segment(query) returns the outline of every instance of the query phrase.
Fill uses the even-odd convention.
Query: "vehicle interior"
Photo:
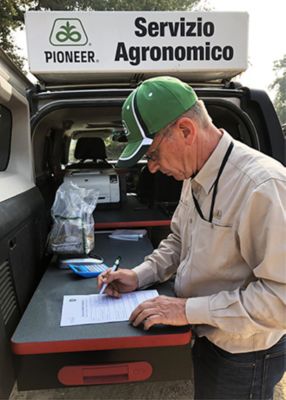
[[[33,137],[34,165],[37,185],[42,193],[48,209],[52,206],[56,190],[63,181],[65,177],[72,170],[96,170],[108,167],[114,168],[118,158],[125,146],[127,140],[122,127],[120,116],[121,108],[110,101],[110,105],[94,106],[74,104],[72,108],[65,106],[48,112],[34,124]],[[127,196],[135,196],[139,202],[150,208],[160,206],[170,217],[179,199],[181,186],[181,182],[176,182],[174,178],[164,176],[159,171],[153,176],[147,168],[146,162],[143,158],[134,167],[126,169],[116,169],[116,173],[120,176],[121,192],[121,202],[126,201]],[[255,148],[259,149],[259,141],[254,127],[249,117],[232,101],[220,99],[206,100],[207,108],[216,126],[226,129],[235,138]]]

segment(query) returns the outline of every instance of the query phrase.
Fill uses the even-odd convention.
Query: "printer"
[[[94,170],[89,170],[85,169],[77,170],[69,170],[65,176],[63,181],[70,181],[80,187],[97,189],[99,193],[97,204],[97,209],[120,208],[122,198],[121,193],[121,181],[120,177],[115,170],[111,168],[112,169]]]

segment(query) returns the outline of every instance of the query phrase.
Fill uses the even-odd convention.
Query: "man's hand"
[[[111,269],[108,269],[98,276],[98,289],[100,290],[103,284],[106,283],[109,285],[106,288],[105,293],[111,296],[116,297],[120,297],[120,293],[125,293],[133,291],[137,289],[138,285],[138,279],[136,274],[134,271],[127,269],[119,269],[116,271],[111,271]]]
[[[140,323],[144,323],[144,329],[147,330],[152,326],[156,324],[161,324],[179,326],[188,325],[189,323],[187,320],[185,312],[185,304],[187,299],[181,298],[176,298],[164,296],[159,296],[149,300],[145,301],[138,306],[132,313],[129,320],[134,326],[138,326]]]

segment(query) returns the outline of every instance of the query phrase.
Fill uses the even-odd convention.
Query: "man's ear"
[[[196,137],[197,133],[197,127],[194,121],[187,117],[181,117],[177,122],[179,130],[180,129],[184,136],[185,141],[187,145],[192,145]]]

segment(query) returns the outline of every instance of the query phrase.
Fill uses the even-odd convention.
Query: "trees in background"
[[[21,69],[24,61],[17,53],[18,49],[14,41],[12,34],[15,30],[24,26],[24,14],[26,10],[49,10],[84,11],[88,10],[107,11],[158,11],[188,10],[201,1],[199,0],[111,0],[27,0],[1,0],[0,13],[0,46]]]
[[[42,10],[46,9],[53,10],[81,10],[114,11],[112,10],[121,11],[135,11],[139,10],[143,11],[168,10],[186,10],[191,8],[194,4],[198,3],[198,0],[123,0],[77,0],[79,1],[71,0],[37,0],[34,9]]]
[[[32,1],[30,0],[1,0],[0,11],[0,46],[21,69],[22,69],[24,60],[17,54],[18,48],[15,43],[12,36],[12,32],[19,28],[23,27],[24,19],[24,13],[25,9],[31,5]]]
[[[272,84],[271,84],[270,88],[276,91],[274,102],[275,107],[280,120],[281,124],[286,124],[286,53],[282,59],[274,61],[273,70],[276,74],[276,78]]]

